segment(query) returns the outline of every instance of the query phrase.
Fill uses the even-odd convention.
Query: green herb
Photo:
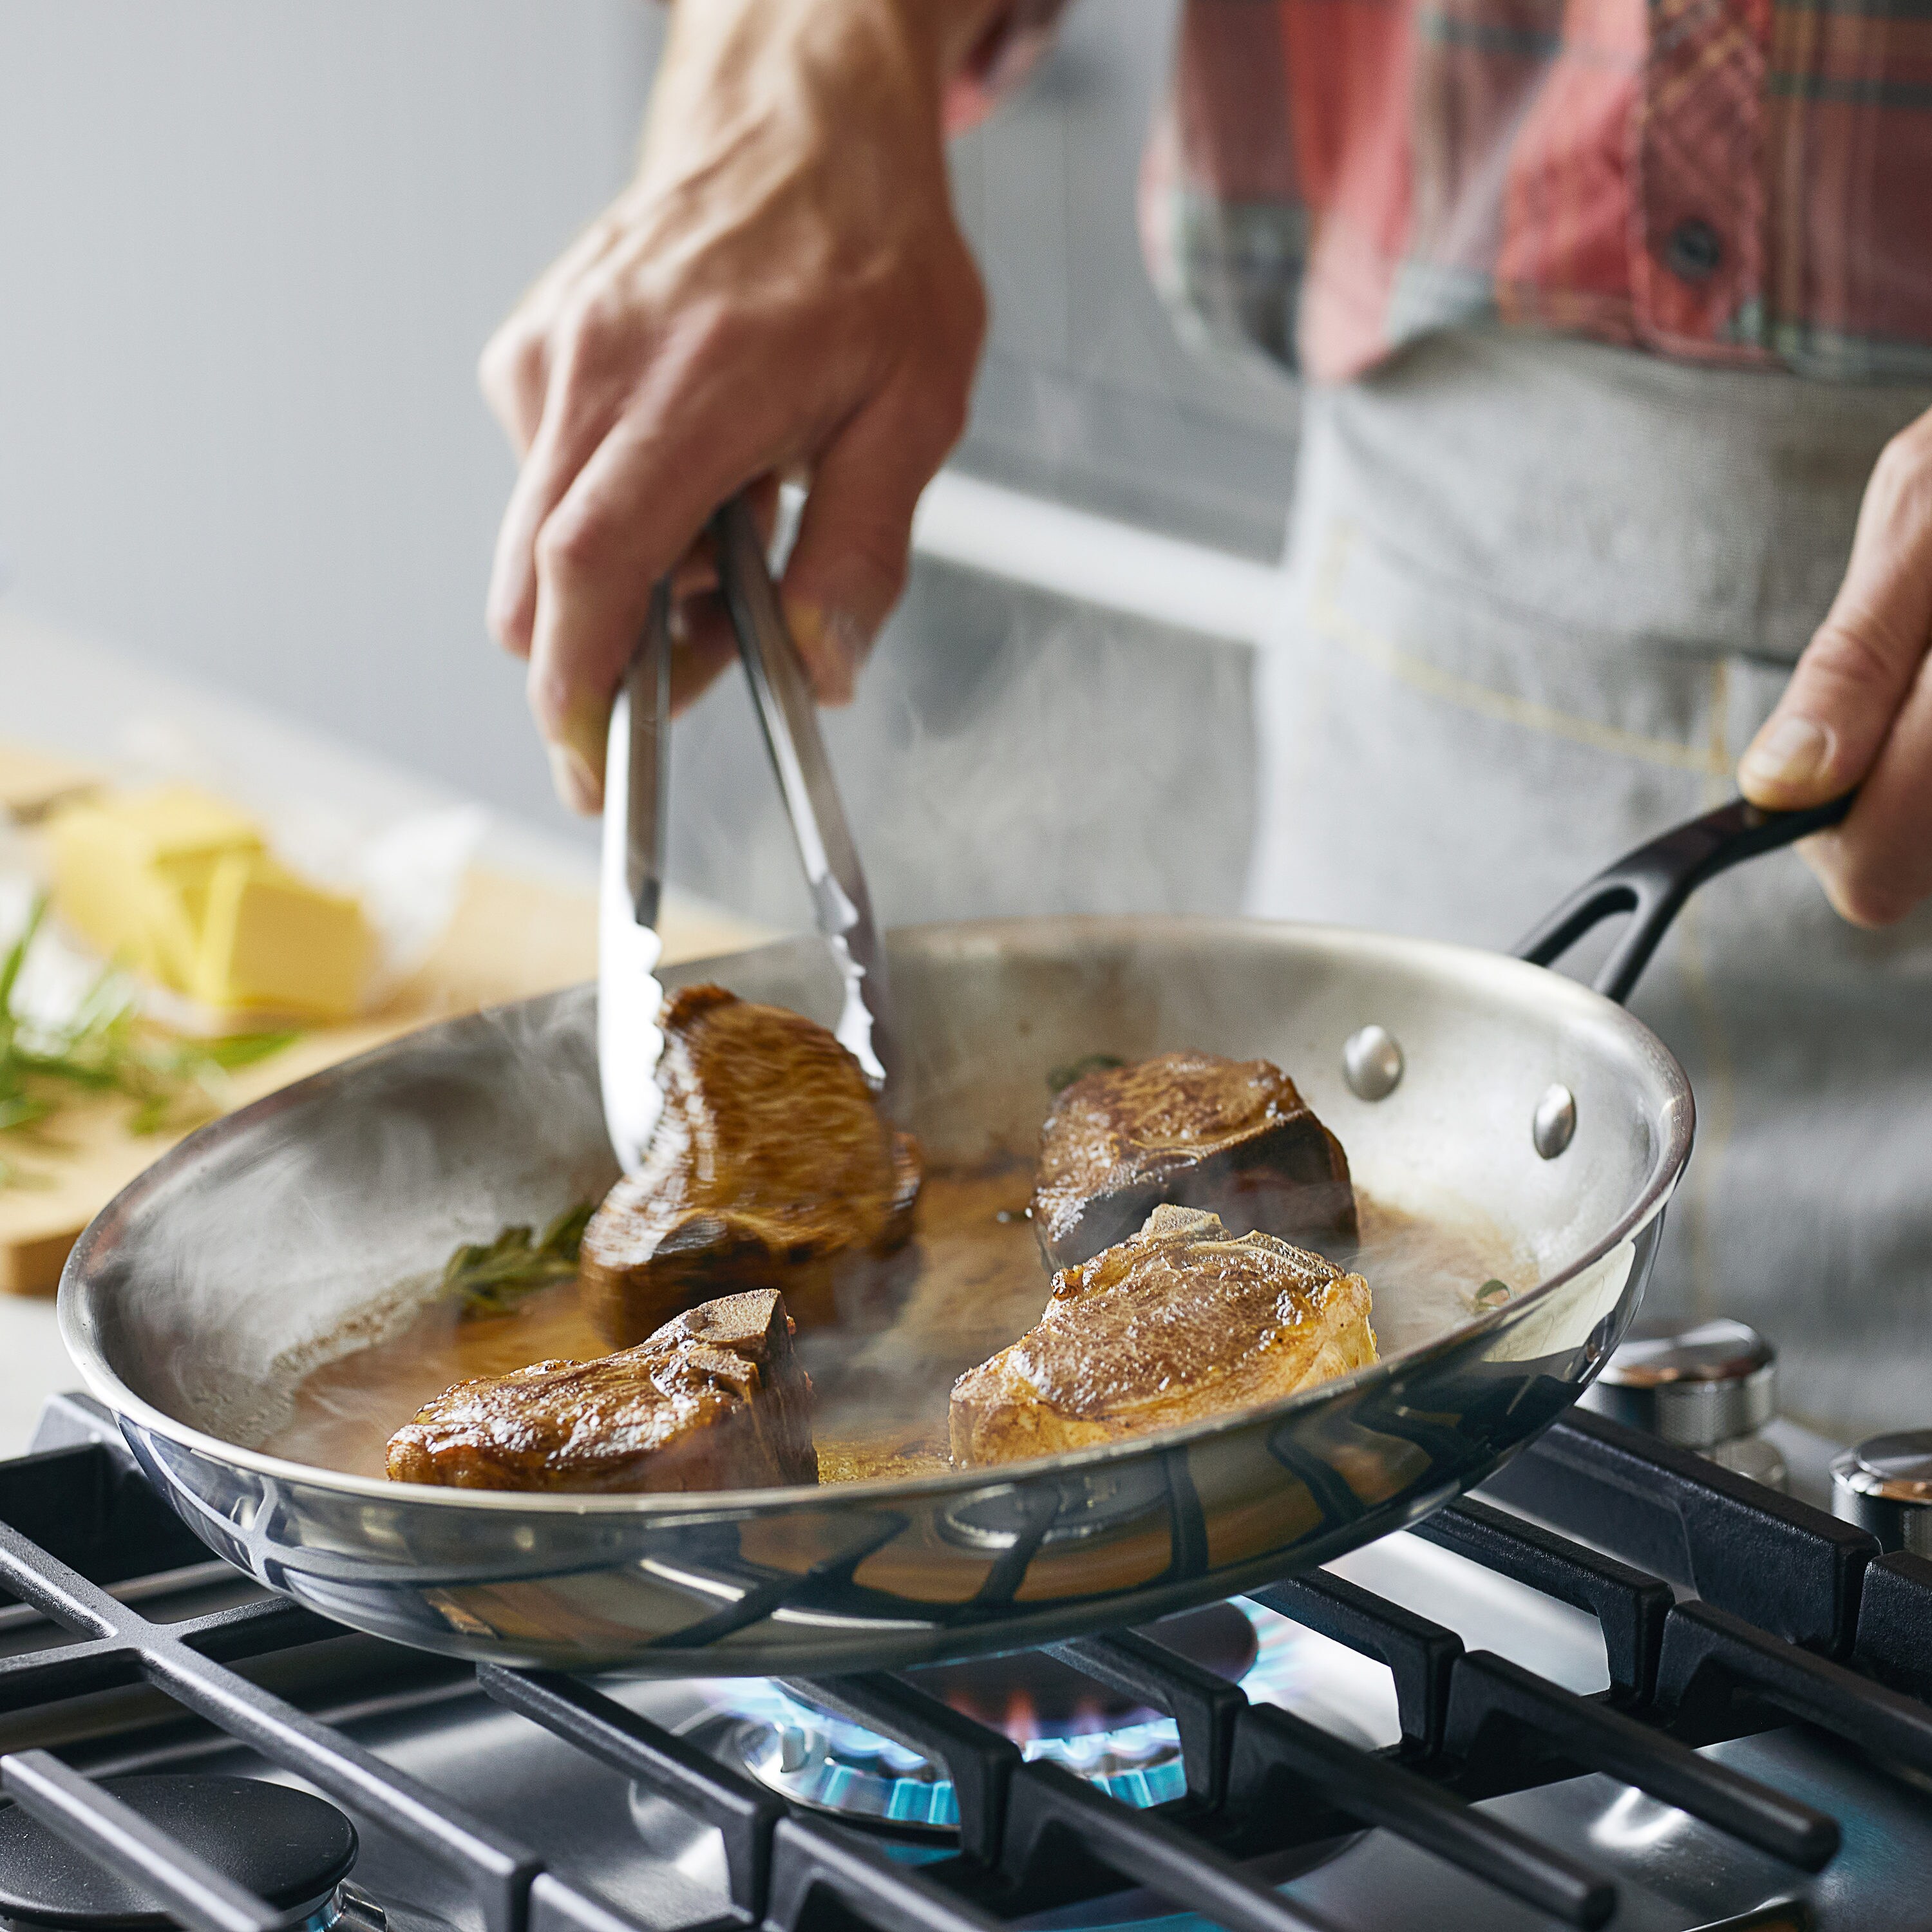
[[[1492,1278],[1485,1282],[1477,1291],[1474,1297],[1474,1305],[1479,1309],[1486,1310],[1500,1306],[1511,1298],[1513,1292],[1508,1284],[1498,1279]]]
[[[567,1210],[552,1220],[534,1240],[529,1225],[506,1226],[491,1243],[460,1246],[446,1266],[442,1283],[444,1294],[461,1299],[464,1320],[512,1312],[520,1298],[536,1289],[570,1280],[578,1271],[581,1240],[595,1204],[586,1202]]]
[[[1072,1062],[1054,1067],[1047,1075],[1046,1083],[1051,1092],[1058,1094],[1090,1072],[1119,1068],[1126,1064],[1121,1057],[1103,1052],[1088,1054]]]
[[[46,901],[40,899],[0,962],[0,1132],[43,1149],[58,1151],[62,1144],[45,1126],[76,1094],[117,1094],[132,1102],[128,1125],[140,1136],[182,1131],[216,1115],[227,1102],[227,1074],[268,1058],[299,1037],[292,1031],[266,1032],[202,1040],[177,1034],[140,1016],[133,980],[117,967],[105,969],[68,1019],[52,1025],[18,1012],[14,1001],[27,952],[46,916]],[[46,1184],[50,1177],[0,1154],[0,1188]]]

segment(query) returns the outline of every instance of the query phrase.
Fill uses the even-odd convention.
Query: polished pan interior
[[[1099,1051],[1134,1057],[1182,1045],[1283,1064],[1346,1146],[1359,1184],[1398,1208],[1476,1214],[1509,1229],[1537,1261],[1538,1288],[1417,1349],[1280,1404],[1072,1457],[908,1480],[744,1492],[586,1498],[439,1490],[333,1474],[255,1453],[270,1393],[360,1322],[377,1325],[402,1284],[434,1278],[454,1244],[513,1221],[538,1222],[614,1178],[596,1087],[592,992],[580,988],[438,1025],[274,1095],[196,1134],[123,1192],[82,1237],[62,1282],[63,1332],[91,1390],[114,1410],[138,1460],[200,1537],[266,1583],[353,1627],[476,1658],[577,1668],[620,1664],[661,1674],[822,1672],[914,1663],[1036,1643],[1174,1610],[1332,1556],[1417,1519],[1484,1476],[1574,1399],[1629,1321],[1691,1138],[1691,1098],[1676,1062],[1622,1009],[1550,971],[1472,950],[1325,928],[1187,920],[1058,920],[944,925],[894,934],[890,956],[908,1064],[902,1109],[937,1164],[1032,1150],[1044,1106],[1044,1070]],[[804,938],[675,971],[832,1020],[839,986],[818,942]],[[1406,1064],[1394,1092],[1368,1102],[1344,1082],[1343,1042],[1370,1022],[1394,1036]],[[1532,1143],[1538,1100],[1559,1082],[1576,1096],[1574,1138],[1549,1160]]]

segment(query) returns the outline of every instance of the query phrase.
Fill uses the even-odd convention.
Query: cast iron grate
[[[1403,1737],[1388,1751],[1364,1751],[1238,1688],[1138,1632],[1058,1646],[1060,1660],[1174,1720],[1186,1772],[1186,1795],[1152,1810],[1134,1810],[890,1673],[802,1681],[791,1689],[941,1762],[956,1785],[962,1826],[957,1852],[917,1867],[895,1860],[858,1832],[807,1814],[580,1678],[485,1666],[476,1673],[485,1692],[721,1832],[732,1906],[706,1932],[754,1925],[775,1932],[968,1932],[1134,1885],[1238,1932],[1308,1932],[1325,1922],[1252,1874],[1251,1859],[1380,1826],[1569,1925],[1600,1925],[1616,1909],[1615,1886],[1586,1864],[1516,1832],[1474,1801],[1586,1772],[1602,1772],[1804,1871],[1821,1869],[1839,1844],[1834,1820],[1699,1754],[1694,1747],[1798,1718],[1932,1778],[1932,1562],[1880,1554],[1865,1534],[1690,1456],[1585,1413],[1562,1418],[1490,1486],[1512,1510],[1465,1500],[1418,1526],[1419,1534],[1595,1616],[1604,1634],[1611,1684],[1594,1697],[1574,1694],[1358,1586],[1324,1575],[1287,1578],[1250,1593],[1266,1607],[1385,1664],[1394,1677]],[[203,1553],[154,1494],[92,1405],[64,1400],[66,1445],[0,1465],[0,1582],[62,1634],[45,1647],[0,1658],[0,1713],[142,1683],[404,1840],[464,1882],[489,1932],[638,1932],[628,1919],[542,1856],[230,1666],[340,1634],[327,1618],[280,1599],[254,1602],[157,1623],[104,1586],[190,1562]],[[146,1882],[194,1932],[273,1932],[284,1916],[126,1812],[93,1782],[44,1750],[0,1758],[7,1794],[105,1864]]]

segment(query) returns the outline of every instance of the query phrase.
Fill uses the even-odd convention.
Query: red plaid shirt
[[[1432,328],[1484,322],[1586,334],[1676,356],[1782,366],[1838,379],[1932,377],[1932,0],[1186,0],[1173,96],[1149,150],[1142,224],[1159,286],[1214,334],[1330,380],[1352,376]]]

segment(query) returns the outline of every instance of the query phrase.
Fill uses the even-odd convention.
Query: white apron
[[[1250,909],[1506,947],[1568,890],[1623,850],[1733,794],[1732,768],[1826,608],[1842,572],[1864,482],[1886,439],[1932,402],[1922,391],[1810,382],[1781,374],[1699,369],[1586,343],[1464,332],[1432,339],[1365,382],[1308,394],[1282,622],[1257,676],[1262,797]],[[1886,934],[1860,933],[1838,921],[1800,859],[1787,851],[1755,861],[1705,887],[1679,920],[1631,1004],[1684,1062],[1698,1100],[1697,1151],[1674,1204],[1647,1309],[1736,1315],[1761,1327],[1780,1348],[1784,1409],[1841,1434],[1932,1421],[1932,906]]]

